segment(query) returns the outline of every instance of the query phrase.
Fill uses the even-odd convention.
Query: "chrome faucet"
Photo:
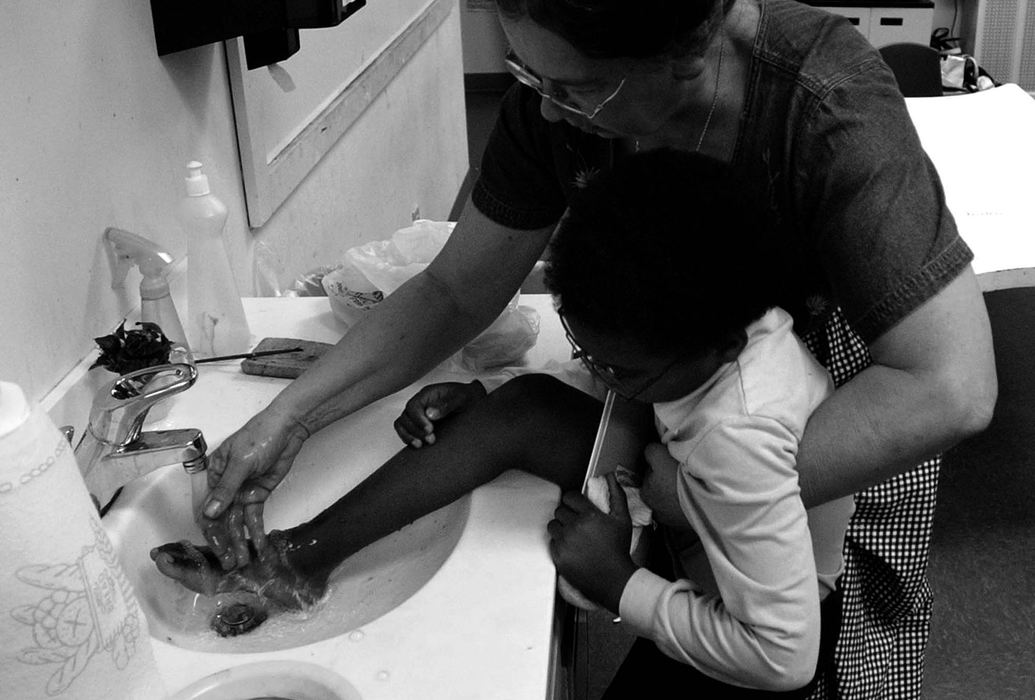
[[[189,475],[201,474],[207,467],[207,446],[201,431],[193,428],[144,432],[142,427],[150,408],[160,401],[191,387],[197,379],[197,370],[192,364],[168,364],[142,369],[119,376],[100,388],[94,398],[86,431],[75,449],[75,455],[88,489],[103,512],[123,485],[160,467],[181,462]]]

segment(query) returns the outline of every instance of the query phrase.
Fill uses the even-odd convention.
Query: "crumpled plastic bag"
[[[369,242],[349,249],[340,265],[323,276],[321,283],[329,299],[332,311],[336,318],[351,326],[380,301],[426,267],[442,249],[456,223],[418,219],[410,226],[396,231],[390,239]],[[499,317],[484,331],[454,356],[453,362],[463,368],[477,372],[490,368],[515,363],[536,343],[539,331],[539,315],[533,308],[518,306],[519,294],[515,294]]]
[[[398,230],[387,240],[372,241],[350,249],[345,254],[346,262],[351,263],[373,286],[387,295],[393,292],[406,281],[424,269],[442,249],[455,226],[455,222],[440,222],[421,219],[414,221],[411,226]]]
[[[506,308],[489,327],[467,344],[453,359],[462,367],[473,372],[481,372],[491,368],[516,364],[536,344],[540,326],[540,315],[534,308],[517,304],[520,294],[515,294]]]
[[[292,283],[290,287],[280,295],[290,297],[303,297],[326,296],[326,292],[322,284],[323,278],[340,266],[322,266],[307,271],[295,279]]]
[[[337,266],[322,266],[307,271],[293,280],[290,286],[285,289],[281,287],[278,280],[282,277],[283,266],[279,261],[277,255],[267,243],[260,241],[255,244],[253,264],[254,295],[260,297],[302,297],[327,296],[322,284],[322,278]]]
[[[350,327],[360,320],[364,314],[384,298],[384,293],[371,283],[349,258],[321,277],[321,286],[328,297],[332,312],[336,318]]]

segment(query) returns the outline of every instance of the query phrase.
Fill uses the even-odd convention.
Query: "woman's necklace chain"
[[[698,141],[694,152],[699,152],[707,135],[710,124],[716,108],[718,99],[725,42],[724,34],[720,40],[720,46],[717,64],[715,84],[711,104],[708,112]],[[640,146],[639,139],[635,139],[634,143],[636,152],[640,152]]]
[[[715,86],[712,101],[702,131],[694,152],[699,152],[702,146],[706,136],[714,113],[717,105],[724,52],[725,40],[724,34],[720,39],[720,46],[716,73]]]

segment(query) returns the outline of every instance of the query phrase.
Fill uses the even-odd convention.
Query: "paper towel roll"
[[[0,658],[3,696],[23,700],[50,698],[152,700],[166,697],[151,650],[146,621],[83,483],[71,447],[40,407],[29,407],[18,385],[0,381],[0,549]]]

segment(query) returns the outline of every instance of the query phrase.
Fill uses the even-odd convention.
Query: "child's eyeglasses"
[[[632,400],[641,395],[658,381],[673,368],[682,357],[677,356],[670,361],[658,372],[650,376],[636,388],[632,392],[628,386],[629,374],[636,374],[612,365],[600,362],[595,359],[581,347],[575,339],[563,314],[557,311],[567,339],[572,348],[572,359],[578,359],[598,378],[611,388],[619,395],[628,400]]]
[[[625,78],[621,79],[617,87],[590,111],[585,111],[569,96],[563,94],[564,87],[555,85],[553,92],[546,92],[543,79],[522,63],[513,52],[509,51],[505,58],[505,64],[510,73],[522,84],[533,89],[540,95],[548,99],[559,107],[567,111],[584,117],[590,120],[594,119],[599,113],[619,92],[625,84]]]

